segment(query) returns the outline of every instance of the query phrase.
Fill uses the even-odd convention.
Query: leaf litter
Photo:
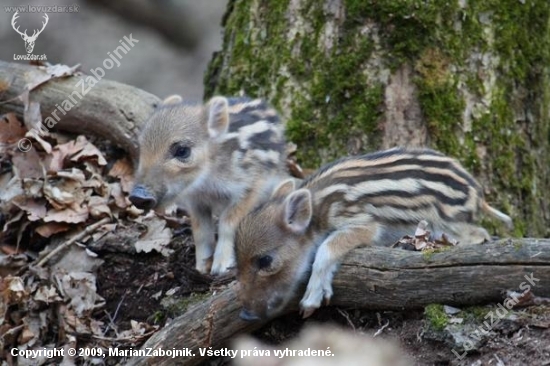
[[[83,135],[72,138],[52,133],[35,142],[28,152],[22,152],[17,147],[18,140],[29,136],[26,128],[12,112],[1,117],[0,124],[0,284],[0,344],[3,358],[20,365],[29,363],[23,357],[13,358],[8,351],[14,347],[24,350],[57,348],[76,343],[105,349],[113,344],[134,346],[140,344],[156,330],[158,326],[130,319],[128,329],[119,329],[115,317],[104,317],[106,301],[99,293],[97,271],[105,261],[94,252],[103,250],[97,243],[108,237],[112,243],[121,241],[117,228],[123,233],[132,233],[126,243],[128,252],[159,253],[164,257],[174,253],[170,246],[173,236],[174,220],[179,223],[186,220],[161,216],[151,212],[145,215],[131,204],[127,197],[133,182],[133,167],[128,157],[119,157],[110,167],[103,152]],[[68,75],[75,70],[50,70],[55,78]],[[40,118],[38,106],[30,106],[32,113],[24,116],[33,119]],[[33,360],[33,364],[45,364],[53,361],[46,358]],[[65,358],[64,364],[75,364],[75,359]],[[47,80],[37,80],[34,87]]]
[[[458,241],[452,238],[445,233],[432,233],[428,229],[429,225],[427,221],[421,219],[415,231],[414,236],[406,235],[396,242],[392,247],[396,249],[396,247],[409,250],[419,251],[423,251],[439,249],[459,245]]]

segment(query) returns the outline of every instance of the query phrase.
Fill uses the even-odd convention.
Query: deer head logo
[[[19,27],[16,28],[16,20],[19,16],[17,11],[12,18],[11,24],[13,28],[16,32],[20,34],[25,43],[25,46],[27,53],[31,54],[34,48],[35,42],[39,34],[43,31],[47,24],[49,19],[47,14],[44,14],[45,21],[42,24],[42,29],[38,30],[34,30],[33,34],[30,36],[27,35],[27,29],[23,32],[19,31]]]

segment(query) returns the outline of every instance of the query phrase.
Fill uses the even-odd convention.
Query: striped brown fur
[[[511,219],[485,202],[480,184],[454,159],[429,149],[404,149],[397,148],[366,155],[341,159],[323,167],[295,188],[292,182],[285,182],[278,187],[271,200],[258,207],[240,223],[236,238],[238,277],[241,289],[240,297],[244,305],[243,316],[249,318],[270,316],[282,309],[312,267],[312,273],[301,306],[306,316],[319,307],[322,299],[329,300],[332,294],[331,283],[333,274],[342,256],[355,247],[362,245],[391,245],[405,235],[412,235],[421,219],[428,221],[432,232],[438,234],[444,233],[457,240],[463,245],[480,243],[490,239],[488,232],[474,223],[482,213],[494,216],[511,227]]]

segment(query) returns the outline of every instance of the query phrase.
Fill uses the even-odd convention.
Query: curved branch
[[[58,113],[61,118],[53,129],[77,133],[91,134],[111,141],[128,152],[133,159],[137,159],[138,149],[137,135],[143,124],[152,113],[160,101],[157,97],[137,88],[120,83],[103,79],[90,88],[91,83],[86,82],[86,75],[77,75],[51,79],[30,92],[30,100],[39,103],[43,120],[56,111],[57,107],[74,92],[85,95],[78,102],[65,116]],[[45,67],[40,67],[0,61],[0,114],[14,112],[21,117],[24,115],[24,105],[22,96],[36,80],[49,78]]]

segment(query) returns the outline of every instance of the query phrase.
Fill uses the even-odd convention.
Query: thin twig
[[[51,258],[64,249],[68,247],[85,236],[93,232],[100,226],[110,222],[110,218],[107,217],[89,226],[84,230],[54,249],[37,263],[36,267],[41,267],[45,265]]]
[[[351,320],[349,314],[343,310],[342,310],[339,308],[337,308],[337,310],[347,321],[350,326],[354,331],[356,330],[355,326]]]
[[[122,297],[118,304],[114,314],[112,317],[106,310],[105,313],[109,319],[109,323],[103,333],[103,337],[107,334],[110,329],[113,329],[118,336],[118,333],[117,328],[115,322],[119,310],[125,298],[126,294],[125,292]]]
[[[377,330],[373,336],[374,337],[375,337],[381,334],[384,329],[389,326],[390,322],[389,319],[381,328]]]

